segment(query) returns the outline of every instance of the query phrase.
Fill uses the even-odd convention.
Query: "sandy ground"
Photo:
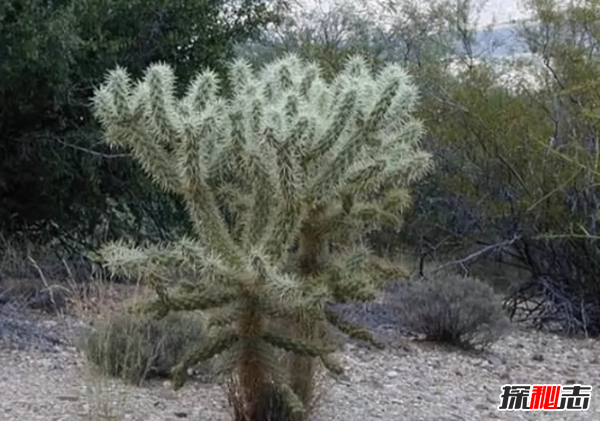
[[[515,328],[513,332],[494,345],[487,355],[473,355],[436,346],[404,340],[391,341],[386,351],[375,351],[349,343],[339,357],[348,371],[343,379],[327,379],[321,388],[324,393],[315,421],[399,421],[557,420],[600,420],[600,399],[595,389],[587,412],[502,412],[497,410],[500,400],[501,386],[507,383],[567,384],[572,383],[590,384],[596,388],[600,377],[600,342],[593,340],[575,340]],[[184,419],[208,421],[229,420],[224,389],[218,385],[193,382],[177,392],[172,391],[168,382],[153,381],[142,387],[135,387],[113,380],[104,379],[93,372],[74,346],[61,345],[49,350],[16,350],[5,347],[0,348],[0,421],[42,421],[109,420],[162,421]],[[63,320],[49,320],[42,322],[50,329],[62,328]]]

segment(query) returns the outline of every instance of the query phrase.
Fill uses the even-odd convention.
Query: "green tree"
[[[199,66],[209,65],[220,71],[231,56],[234,43],[253,37],[261,27],[277,19],[278,3],[251,0],[233,3],[223,0],[198,1],[136,0],[84,0],[78,1],[7,0],[0,3],[0,63],[2,75],[0,82],[0,190],[2,201],[0,208],[0,229],[8,236],[24,230],[27,235],[43,234],[45,239],[59,237],[94,247],[106,237],[122,236],[167,238],[182,219],[183,209],[173,198],[160,193],[142,175],[138,167],[127,155],[114,153],[101,143],[99,127],[90,114],[89,99],[107,69],[119,64],[140,75],[150,63],[165,60],[177,65],[178,75],[188,78]]]
[[[237,55],[259,64],[292,52],[305,59],[314,60],[322,66],[327,77],[332,77],[342,68],[347,58],[359,53],[375,66],[381,65],[388,61],[395,61],[411,69],[418,69],[414,76],[420,81],[427,70],[432,68],[432,63],[439,65],[441,59],[456,51],[455,43],[462,38],[455,28],[456,15],[466,7],[465,0],[440,0],[430,1],[427,10],[416,0],[388,1],[316,1],[318,7],[296,10],[283,15],[281,24],[263,31],[260,37],[236,45]]]
[[[508,303],[515,312],[523,299],[543,302],[529,318],[541,327],[549,321],[559,323],[566,333],[600,334],[600,288],[597,278],[600,249],[590,236],[572,235],[573,230],[596,235],[599,204],[599,192],[595,172],[598,149],[597,122],[589,112],[597,107],[598,56],[595,52],[598,46],[598,1],[575,2],[560,10],[554,2],[532,0],[529,4],[533,19],[519,24],[516,33],[529,49],[530,57],[499,62],[487,58],[467,68],[458,76],[449,78],[424,100],[421,116],[429,124],[436,146],[439,171],[423,184],[423,200],[417,200],[414,229],[416,233],[427,238],[435,245],[447,241],[446,252],[455,253],[458,244],[474,256],[484,256],[473,250],[483,248],[506,262],[528,272],[526,280],[515,279]]]
[[[341,370],[328,355],[335,349],[324,328],[327,322],[351,336],[376,343],[367,332],[336,316],[326,305],[327,301],[371,300],[378,286],[402,273],[394,263],[374,257],[362,243],[363,235],[386,224],[397,225],[410,202],[409,188],[431,168],[430,156],[418,147],[424,128],[411,114],[417,102],[417,92],[407,72],[392,63],[374,75],[363,59],[354,57],[330,84],[321,77],[319,67],[291,55],[271,63],[255,74],[246,61],[236,61],[229,67],[230,96],[219,92],[219,79],[213,71],[204,71],[194,78],[183,97],[176,96],[176,75],[168,65],[155,65],[135,84],[123,69],[114,70],[94,96],[95,112],[111,145],[130,150],[148,174],[160,187],[183,197],[196,235],[162,246],[135,247],[122,241],[107,246],[99,253],[109,269],[123,275],[139,275],[153,283],[158,298],[141,309],[163,316],[170,311],[217,309],[209,321],[212,331],[176,368],[176,386],[182,386],[188,367],[217,354],[225,354],[226,368],[236,376],[242,413],[257,421],[270,418],[262,412],[265,391],[275,388],[288,409],[300,413],[310,399],[313,378],[305,376],[314,370],[316,359],[335,372]],[[278,362],[278,349],[292,353],[288,366]],[[168,277],[175,270],[179,278]]]

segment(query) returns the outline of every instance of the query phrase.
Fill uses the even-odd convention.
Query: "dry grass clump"
[[[138,384],[147,379],[154,378],[170,378],[172,369],[194,342],[204,335],[204,327],[202,318],[194,314],[185,315],[177,313],[173,313],[160,320],[155,320],[149,317],[124,313],[104,322],[100,322],[84,341],[84,351],[88,360],[103,374],[123,379],[128,382]]]
[[[426,340],[440,342],[467,349],[484,349],[500,338],[508,329],[508,319],[503,309],[500,299],[496,296],[492,287],[477,279],[451,274],[440,273],[427,279],[412,280],[402,284],[388,293],[385,299],[395,315],[402,328],[424,336]]]

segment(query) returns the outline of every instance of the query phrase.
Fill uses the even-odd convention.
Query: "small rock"
[[[79,398],[78,396],[68,395],[61,395],[56,397],[58,398],[56,399],[63,401],[67,401],[74,402],[79,400]]]
[[[510,378],[510,373],[507,371],[505,371],[501,373],[499,377],[501,378],[499,379],[505,380],[509,380]]]
[[[394,370],[391,370],[386,372],[386,376],[389,378],[394,378],[398,377],[399,373],[398,372]]]
[[[542,354],[534,354],[532,357],[532,358],[534,361],[538,361],[540,362],[544,361],[544,358]]]
[[[174,413],[175,417],[180,418],[187,418],[188,416],[189,415],[185,412],[181,411],[178,411]]]
[[[496,368],[497,367],[504,365],[504,364],[503,360],[499,357],[495,355],[489,355],[487,359],[488,363],[492,365],[492,366]]]
[[[351,384],[351,379],[349,376],[349,375],[344,372],[336,376],[335,375],[335,379],[343,383]]]

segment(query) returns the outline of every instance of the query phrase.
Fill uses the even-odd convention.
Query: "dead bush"
[[[86,339],[84,347],[87,359],[97,367],[103,374],[121,378],[133,384],[138,384],[147,379],[159,377],[170,378],[172,367],[178,363],[186,351],[200,340],[204,332],[204,327],[201,318],[196,315],[184,315],[176,313],[172,313],[160,320],[155,320],[151,318],[125,313],[110,321],[102,323],[94,329]]]
[[[426,340],[440,342],[468,349],[485,349],[505,333],[508,327],[508,319],[502,308],[501,300],[496,296],[492,287],[475,278],[463,277],[453,274],[439,274],[427,279],[413,280],[400,284],[386,295],[386,304],[390,306],[397,320],[399,329],[424,336]]]

